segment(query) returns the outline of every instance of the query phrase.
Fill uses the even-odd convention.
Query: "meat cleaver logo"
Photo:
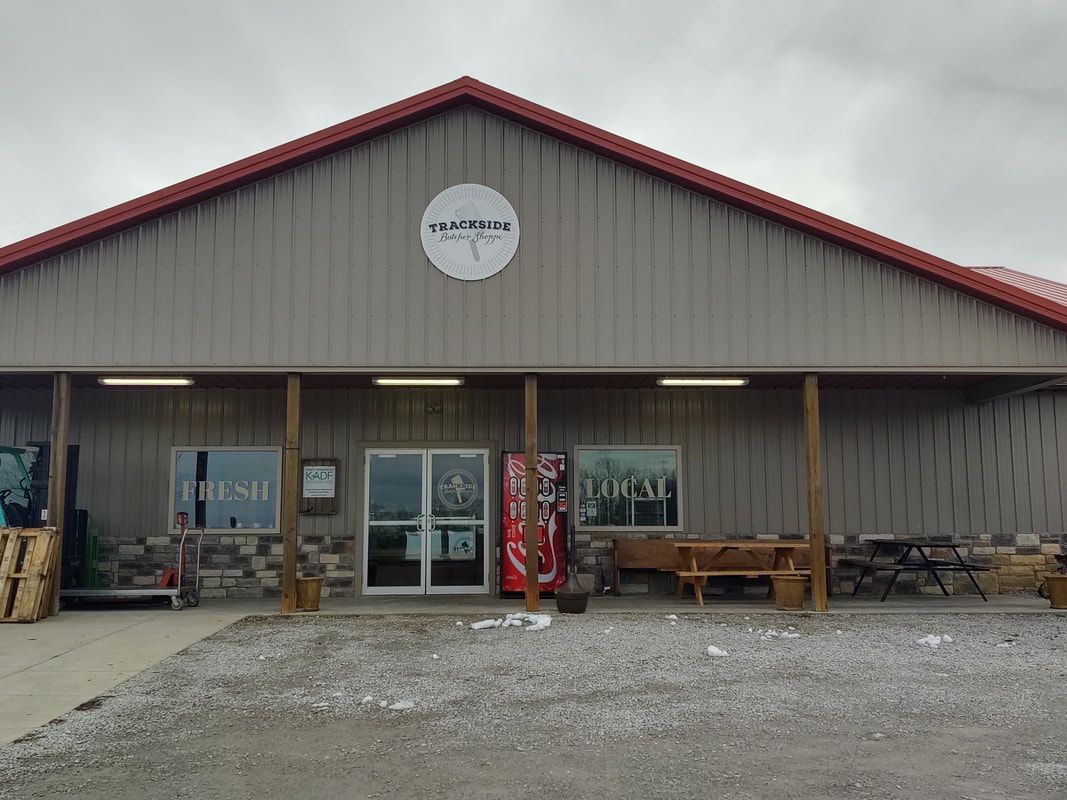
[[[444,473],[439,480],[437,490],[438,498],[443,505],[449,509],[457,511],[470,507],[479,497],[479,484],[470,472],[460,469],[451,469]]]
[[[431,263],[446,275],[461,280],[483,280],[502,270],[515,255],[519,241],[519,225],[514,209],[505,197],[491,188],[477,184],[460,184],[445,189],[430,201],[424,213],[421,224],[421,238],[424,250]]]

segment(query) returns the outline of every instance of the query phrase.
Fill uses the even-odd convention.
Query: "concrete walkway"
[[[210,607],[177,612],[161,607],[120,608],[68,611],[34,624],[0,625],[0,744],[6,743],[70,711],[165,658],[247,615],[247,609]]]
[[[1027,614],[1060,613],[1050,609],[1048,601],[1033,595],[994,595],[985,603],[977,595],[961,595],[946,597],[935,595],[901,596],[891,596],[883,603],[869,596],[830,598],[830,614]],[[409,595],[405,596],[370,596],[323,599],[320,613],[325,615],[400,614],[488,615],[525,610],[522,598],[503,599],[490,596]],[[691,596],[680,600],[670,595],[646,595],[612,596],[591,596],[588,609],[590,613],[605,614],[629,613],[730,614],[803,613],[799,612],[778,612],[770,600],[762,598],[722,600],[708,597],[705,607],[698,606]],[[275,600],[204,600],[213,608],[237,611],[242,608],[244,615],[273,615],[279,613],[279,602]],[[543,612],[557,613],[554,601],[547,598],[541,602]]]
[[[246,616],[279,614],[279,600],[204,600],[200,608],[175,611],[163,606],[70,610],[32,625],[0,625],[0,746],[108,691],[130,677]],[[975,596],[896,596],[882,603],[871,597],[831,598],[831,614],[1061,614],[1050,609],[1047,601],[1034,596],[1000,595],[985,603]],[[523,610],[523,600],[483,596],[436,596],[324,598],[321,615],[447,615],[468,620]],[[590,599],[590,614],[618,614],[622,613],[740,615],[777,613],[769,600],[709,600],[703,608],[690,599],[645,595],[637,596],[596,596]],[[542,611],[557,614],[553,600],[542,601]]]

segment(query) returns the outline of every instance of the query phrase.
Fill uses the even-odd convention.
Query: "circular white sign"
[[[430,201],[421,220],[421,241],[427,257],[442,273],[461,280],[479,280],[487,278],[502,270],[515,255],[519,241],[519,223],[514,209],[505,197],[491,188],[476,184],[460,184],[445,189]]]

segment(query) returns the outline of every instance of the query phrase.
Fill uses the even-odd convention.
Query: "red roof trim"
[[[1067,308],[1048,299],[755,188],[610,133],[465,76],[447,84],[247,158],[7,246],[0,249],[0,275],[156,217],[269,176],[464,104],[473,105],[654,175],[890,264],[1057,328],[1067,330]]]
[[[967,269],[986,275],[1003,283],[1015,286],[1050,300],[1067,308],[1067,284],[1043,277],[1023,272],[1002,266],[972,266]]]

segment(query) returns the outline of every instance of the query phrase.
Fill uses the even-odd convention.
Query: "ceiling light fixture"
[[[193,378],[181,377],[126,376],[108,376],[98,378],[98,383],[105,386],[192,386],[194,382]]]
[[[404,386],[408,387],[417,386],[461,386],[464,382],[464,378],[446,377],[377,377],[372,380],[374,384],[380,386]]]
[[[749,378],[735,377],[664,377],[657,380],[657,385],[671,387],[701,386],[724,387],[739,387],[748,386]]]

